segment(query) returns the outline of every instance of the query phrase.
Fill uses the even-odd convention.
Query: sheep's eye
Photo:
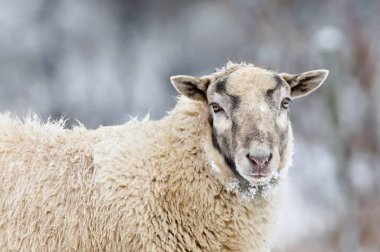
[[[223,111],[223,109],[219,104],[215,103],[211,103],[210,105],[212,109],[214,112],[214,113],[218,113]]]
[[[290,105],[291,99],[290,98],[286,98],[282,101],[281,106],[282,108],[287,109],[289,108],[289,103]]]

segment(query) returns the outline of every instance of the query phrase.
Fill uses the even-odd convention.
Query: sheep
[[[270,251],[270,231],[275,221],[275,212],[280,185],[290,164],[293,147],[292,127],[289,118],[289,105],[291,100],[308,94],[318,88],[327,77],[328,70],[316,70],[295,75],[270,71],[244,63],[228,63],[227,66],[200,78],[180,75],[171,77],[171,82],[181,95],[175,108],[163,119],[156,121],[131,121],[123,125],[103,127],[91,131],[79,126],[65,130],[64,121],[41,123],[36,117],[30,117],[23,121],[8,113],[1,113],[0,121],[0,251]]]

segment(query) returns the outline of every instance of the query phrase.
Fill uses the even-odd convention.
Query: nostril
[[[271,154],[268,156],[255,156],[248,153],[247,156],[247,157],[253,164],[264,167],[267,165],[272,158],[272,154]]]
[[[272,158],[272,154],[271,152],[268,158],[267,163],[269,163],[269,162]]]

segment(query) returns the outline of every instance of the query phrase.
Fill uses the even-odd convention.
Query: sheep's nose
[[[247,158],[255,165],[259,167],[263,168],[267,166],[272,157],[272,154],[267,155],[267,156],[256,156],[249,153],[248,155],[247,153]]]

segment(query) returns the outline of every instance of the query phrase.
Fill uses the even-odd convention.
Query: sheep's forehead
[[[237,95],[235,96],[243,97],[248,94],[252,94],[253,93],[259,95],[266,90],[270,89],[275,88],[277,84],[274,73],[266,70],[254,67],[245,67],[247,68],[240,69],[234,72],[227,76],[228,80],[227,85],[227,92],[232,95]]]
[[[227,94],[237,97],[245,104],[251,104],[259,102],[265,102],[267,97],[266,95],[268,90],[272,90],[279,89],[283,92],[290,92],[290,87],[281,79],[277,73],[263,69],[251,66],[247,66],[239,69],[223,77],[226,91],[227,91]]]

